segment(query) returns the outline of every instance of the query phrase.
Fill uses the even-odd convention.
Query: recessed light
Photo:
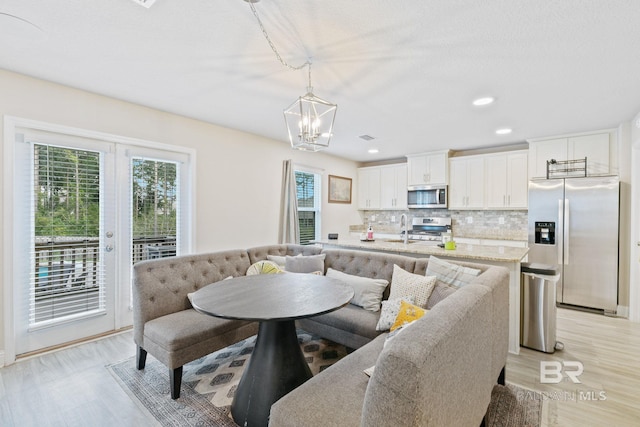
[[[473,100],[473,104],[475,106],[483,106],[491,104],[495,101],[495,98],[493,97],[484,97]]]
[[[372,154],[376,154],[380,152],[379,151],[377,148],[373,148],[368,150],[368,153]]]
[[[511,133],[513,129],[507,128],[496,129],[495,133],[499,135],[506,135]]]

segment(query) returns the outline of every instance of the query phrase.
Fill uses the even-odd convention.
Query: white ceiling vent
[[[149,8],[154,4],[156,0],[131,0],[138,4],[147,8]]]

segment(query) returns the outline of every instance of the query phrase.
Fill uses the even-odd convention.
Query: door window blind
[[[97,152],[74,149],[44,144],[33,144],[32,207],[33,215],[30,286],[29,327],[33,328],[98,313],[105,310],[104,268],[101,253],[100,236],[103,215],[102,192],[101,154]]]
[[[131,187],[132,237],[132,263],[143,260],[177,255],[178,231],[180,227],[180,189],[179,164],[174,162],[140,158],[132,158],[131,163]]]

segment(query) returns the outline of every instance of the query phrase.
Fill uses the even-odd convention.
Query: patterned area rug
[[[170,398],[170,394],[167,368],[152,357],[148,357],[145,369],[139,372],[135,367],[135,357],[107,366],[126,392],[163,426],[206,426],[237,427],[230,417],[230,404],[244,368],[250,357],[255,341],[255,337],[251,337],[234,345],[218,351],[184,366],[181,396],[175,401]],[[496,385],[492,393],[492,400],[487,412],[486,427],[536,427],[540,426],[542,399],[536,399],[537,394],[510,384],[505,387]],[[298,337],[302,350],[314,376],[348,354],[347,349],[343,346],[299,330]]]

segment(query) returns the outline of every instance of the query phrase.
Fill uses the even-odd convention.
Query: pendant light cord
[[[299,66],[293,66],[286,62],[281,56],[268,34],[258,14],[253,2],[248,2],[253,14],[255,17],[264,36],[275,55],[279,62],[284,66],[292,70],[299,70],[307,66],[309,67],[309,87],[311,87],[311,62],[307,61]]]

